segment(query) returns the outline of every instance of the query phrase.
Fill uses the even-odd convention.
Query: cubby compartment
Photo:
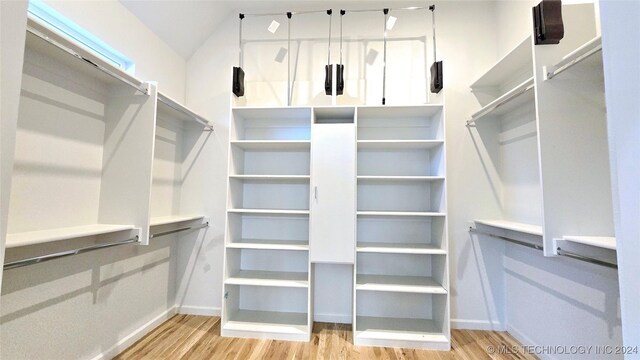
[[[311,108],[305,108],[237,108],[232,111],[233,119],[233,124],[230,135],[232,140],[249,141],[279,141],[310,140],[311,122]]]
[[[421,106],[396,108],[390,107],[366,107],[358,109],[358,127],[357,134],[358,140],[444,140],[443,106],[437,105],[431,106]]]
[[[288,210],[309,210],[309,181],[288,180],[286,179],[276,181],[245,179],[235,179],[231,178],[229,182],[230,189],[229,204],[229,208],[234,209],[265,209]]]
[[[231,149],[229,171],[229,176],[240,175],[262,175],[266,176],[277,175],[283,176],[292,175],[297,175],[310,176],[310,142],[307,146],[295,147],[273,147],[269,149],[244,149],[238,146],[232,144]]]
[[[226,277],[225,284],[240,285],[270,286],[279,287],[308,287],[309,283],[308,274],[308,253],[299,251],[267,250],[245,249],[228,249],[226,259]]]
[[[230,213],[228,216],[228,224],[227,228],[228,236],[227,248],[263,249],[307,251],[309,248],[309,216],[294,216],[276,215],[268,216],[252,214]]]
[[[357,223],[357,253],[382,253],[415,254],[446,254],[446,225],[445,217],[407,217],[385,216],[358,216]]]
[[[364,179],[358,179],[357,207],[358,211],[388,211],[411,212],[430,212],[441,213],[445,212],[444,185],[444,180],[430,181],[395,180],[389,181],[384,181]]]
[[[355,122],[355,107],[315,107],[313,110],[313,122],[316,124],[339,124],[343,123],[346,124]]]
[[[139,239],[144,242],[148,235],[151,169],[156,90],[154,85],[149,85],[146,93],[109,76],[31,32],[27,32],[18,120],[17,124],[14,167],[9,207],[7,246],[11,247],[111,233],[115,230],[127,230],[121,239],[126,239],[131,228],[140,228]],[[39,26],[29,19],[28,27]]]
[[[378,148],[363,146],[359,143],[358,147],[357,162],[357,172],[358,176],[424,176],[445,176],[445,166],[443,153],[444,147],[443,143],[436,143],[429,147],[415,148],[407,147],[403,148],[399,147],[394,147],[394,144],[382,144]]]
[[[356,298],[356,315],[354,337],[354,344],[359,345],[409,347],[411,348],[449,350],[448,299],[446,294],[434,294],[387,292],[357,291]]]
[[[224,304],[221,331],[224,336],[262,338],[268,335],[270,339],[308,341],[309,335],[308,298],[308,292],[306,288],[292,288],[238,285],[224,285]]]
[[[403,254],[385,253],[376,253],[358,252],[357,257],[356,282],[356,290],[408,292],[442,294],[446,294],[448,283],[446,267],[446,255]]]

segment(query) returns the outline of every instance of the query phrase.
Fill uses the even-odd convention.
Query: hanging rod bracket
[[[346,14],[346,10],[342,9],[340,11],[340,15],[344,16]]]

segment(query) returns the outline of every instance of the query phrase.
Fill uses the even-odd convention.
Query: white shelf
[[[7,234],[6,243],[6,248],[11,248],[38,244],[72,239],[91,236],[102,235],[116,232],[133,230],[135,226],[129,225],[92,224],[94,225],[88,225],[53,229],[19,233]]]
[[[258,214],[265,214],[286,215],[309,215],[311,211],[307,210],[294,210],[272,209],[228,209],[227,211],[230,213],[235,213]]]
[[[308,277],[308,273],[302,272],[291,272],[269,271],[242,270],[228,278],[224,283],[228,285],[239,285],[262,286],[287,287],[307,288],[309,284]]]
[[[229,175],[229,179],[250,180],[254,180],[275,181],[295,181],[306,182],[310,181],[310,175]]]
[[[357,181],[387,181],[392,182],[399,181],[397,182],[412,181],[438,181],[446,179],[444,176],[357,176]]]
[[[308,241],[300,241],[278,240],[245,239],[241,239],[236,241],[231,242],[226,245],[227,248],[244,249],[267,250],[279,250],[302,251],[309,251],[309,246]]]
[[[158,91],[158,114],[161,116],[166,115],[173,119],[176,119],[185,122],[189,122],[196,121],[206,127],[211,127],[210,122],[204,117],[198,114],[166,95]]]
[[[357,145],[358,149],[384,150],[401,149],[431,149],[440,146],[444,144],[444,140],[358,140]]]
[[[446,289],[439,283],[430,277],[410,276],[373,275],[356,274],[356,290],[371,291],[403,292],[412,293],[439,294],[447,294]]]
[[[515,74],[516,74],[528,65],[530,65],[529,73],[533,71],[532,42],[531,37],[529,36],[524,39],[513,49],[502,58],[495,63],[492,67],[471,84],[471,88],[477,88],[498,87],[506,82]]]
[[[447,251],[430,244],[406,243],[369,243],[359,242],[357,244],[356,251],[360,253],[374,253],[397,254],[409,254],[432,255],[446,255]]]
[[[546,80],[549,80],[563,72],[589,58],[596,53],[600,52],[602,49],[602,41],[600,36],[597,36],[577,49],[567,55],[560,61],[552,66],[547,67]],[[602,63],[602,56],[594,57],[594,63],[601,67]]]
[[[235,146],[245,150],[310,150],[311,144],[310,140],[236,140],[230,142],[232,146]]]
[[[191,221],[200,220],[205,217],[202,215],[172,215],[170,216],[166,216],[154,217],[150,219],[150,226],[157,226],[177,223]]]
[[[592,246],[600,248],[612,250],[616,250],[616,237],[607,237],[585,236],[563,236],[562,239],[570,242]]]
[[[230,316],[230,320],[223,326],[223,330],[242,332],[261,333],[271,333],[286,334],[302,336],[308,336],[307,313],[301,313],[275,312],[265,311],[239,310]]]
[[[543,231],[542,226],[515,222],[503,220],[474,220],[474,223],[501,229],[518,232],[526,234],[534,235],[539,236],[543,236]]]
[[[409,212],[387,211],[357,211],[357,216],[386,216],[409,217],[443,217],[447,215],[445,213],[437,212]]]
[[[472,115],[470,120],[466,121],[468,125],[490,115],[493,116],[500,116],[510,112],[527,104],[533,104],[535,99],[534,84],[534,78],[531,77],[487,105]]]
[[[380,317],[356,316],[356,329],[354,337],[358,339],[382,340],[420,342],[437,342],[448,343],[449,339],[442,331],[442,330],[433,320],[423,319],[391,318]]]

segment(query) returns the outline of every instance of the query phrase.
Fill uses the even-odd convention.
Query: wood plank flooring
[[[350,325],[341,324],[315,323],[311,342],[294,342],[220,337],[220,318],[188,315],[176,315],[155,329],[115,358],[119,360],[144,359],[158,360],[163,359],[235,359],[239,360],[270,359],[278,360],[285,359],[372,359],[397,360],[430,359],[439,360],[460,359],[464,360],[487,359],[537,359],[534,355],[520,353],[508,355],[500,354],[489,354],[486,350],[490,346],[497,350],[502,346],[509,348],[520,344],[506,332],[452,330],[452,350],[448,352],[416,350],[395,348],[354,346],[351,338],[352,334]]]

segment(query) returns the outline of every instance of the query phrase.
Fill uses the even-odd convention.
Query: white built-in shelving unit
[[[438,104],[412,107],[365,107],[357,109],[357,233],[354,298],[353,340],[356,345],[386,346],[438,349],[450,348],[446,224],[445,158],[444,149],[444,108]]]
[[[496,179],[490,178],[496,189],[501,192],[501,216],[495,219],[475,220],[476,229],[491,236],[525,241],[544,251],[545,256],[565,255],[587,261],[592,259],[615,263],[615,236],[613,232],[613,219],[602,62],[602,45],[593,4],[569,4],[562,7],[565,35],[558,45],[535,46],[530,36],[524,40],[471,85],[472,91],[477,97],[482,108],[470,117],[466,124],[477,127],[477,134],[493,155],[488,157],[493,163],[487,175],[497,174]]]
[[[224,336],[248,337],[308,341],[311,333],[311,298],[309,250],[309,221],[311,108],[238,108],[232,110],[230,129],[228,207],[225,246],[223,306],[221,331]]]
[[[162,167],[163,146],[156,140],[163,120],[177,122],[179,128],[194,123],[201,134],[203,128],[210,128],[206,120],[168,97],[158,93],[154,83],[146,83],[102,58],[89,49],[64,35],[32,15],[28,18],[19,113],[17,124],[10,202],[8,208],[8,226],[6,263],[34,263],[59,257],[63,254],[73,254],[75,249],[98,249],[105,245],[137,243],[146,245],[152,235],[151,226],[165,229],[172,224],[202,221],[204,216],[181,210],[166,210],[159,205],[173,207],[177,194],[162,194],[152,183],[155,173],[169,172],[176,176],[175,168]],[[166,183],[179,186],[178,176]],[[174,163],[176,157],[167,160]]]

